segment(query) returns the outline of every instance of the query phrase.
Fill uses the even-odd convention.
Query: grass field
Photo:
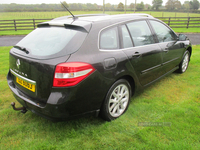
[[[61,11],[59,12],[6,12],[0,13],[1,18],[0,20],[7,19],[5,20],[16,19],[33,19],[33,18],[37,19],[50,18],[54,18],[62,16],[71,15],[67,12],[65,11]],[[200,17],[200,14],[192,13],[182,13],[170,12],[166,12],[146,11],[142,12],[142,11],[140,12],[135,12],[138,13],[144,13],[149,14],[155,17],[189,17],[187,16],[194,17]],[[100,11],[73,11],[74,16],[75,15],[82,14],[101,14],[104,12]],[[119,14],[124,14],[124,12],[114,11],[107,11],[104,13],[110,15]],[[133,11],[127,11],[127,13],[133,13]]]
[[[12,47],[0,47],[0,96],[0,150],[6,150],[11,149],[17,150],[26,149],[33,150],[37,149],[41,150],[80,149],[151,149],[196,150],[200,150],[200,140],[199,136],[200,126],[200,82],[199,78],[200,66],[200,45],[196,46],[193,46],[193,53],[188,70],[183,74],[174,73],[164,78],[158,82],[150,86],[133,97],[128,110],[123,116],[111,122],[106,122],[98,118],[90,117],[86,117],[70,121],[54,123],[38,116],[29,111],[25,114],[12,110],[10,103],[14,101],[16,102],[10,91],[6,81],[6,75],[8,71],[8,63],[9,49]],[[152,125],[148,126],[141,126],[141,122],[145,122]],[[16,106],[20,106],[18,102]]]
[[[49,18],[49,19],[58,17],[63,16],[69,15],[69,13],[64,11],[60,11],[62,12],[6,12],[0,13],[0,20],[4,20],[21,19],[44,19]],[[146,13],[151,15],[155,17],[186,17],[190,16],[191,17],[200,17],[200,14],[190,13],[184,13],[166,12],[147,11],[143,12],[136,12],[139,13]],[[200,28],[187,28],[189,29],[183,28],[176,28],[172,29],[176,32],[183,33],[200,33]],[[25,35],[31,32],[30,30],[25,31],[21,30],[17,31],[1,31],[0,36],[3,35]],[[81,14],[100,14],[103,12],[101,11],[74,11],[72,12],[76,15]],[[108,11],[104,13],[111,15],[116,14],[124,14],[124,12],[114,11]],[[133,11],[129,11],[126,13],[133,13]]]

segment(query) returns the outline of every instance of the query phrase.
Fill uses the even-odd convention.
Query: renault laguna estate
[[[161,21],[147,14],[126,14],[124,15],[90,15],[66,16],[54,19],[48,22],[38,24],[38,27],[19,42],[10,50],[9,59],[9,71],[7,77],[8,84],[15,98],[23,107],[19,108],[15,108],[15,103],[12,103],[14,109],[21,110],[25,113],[28,110],[49,119],[56,120],[63,120],[87,114],[93,114],[101,116],[105,120],[110,121],[121,116],[127,109],[132,96],[139,90],[151,84],[165,76],[175,71],[183,74],[187,69],[192,51],[192,47],[188,38],[183,34],[178,35],[167,25]]]

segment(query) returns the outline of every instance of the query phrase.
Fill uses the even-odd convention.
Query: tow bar
[[[15,111],[17,111],[21,110],[21,112],[25,114],[27,111],[28,110],[24,107],[22,107],[16,108],[15,106],[15,102],[12,102],[11,105]]]

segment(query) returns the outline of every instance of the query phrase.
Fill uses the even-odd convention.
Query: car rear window
[[[73,53],[79,49],[88,33],[79,30],[75,30],[71,28],[69,29],[62,27],[41,27],[43,28],[38,28],[29,34],[18,43],[17,42],[17,46],[23,47],[27,49],[29,52],[28,56],[30,57],[41,58],[53,58]],[[24,53],[19,51],[18,51],[18,53]]]
[[[105,30],[101,32],[100,39],[100,49],[109,49],[107,50],[114,49],[119,49],[118,34],[118,32],[117,27],[113,27],[115,28],[110,28]]]

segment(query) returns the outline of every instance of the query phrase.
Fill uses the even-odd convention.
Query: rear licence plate
[[[23,80],[17,77],[16,78],[16,82],[27,89],[33,92],[35,92],[35,85],[34,85]]]

